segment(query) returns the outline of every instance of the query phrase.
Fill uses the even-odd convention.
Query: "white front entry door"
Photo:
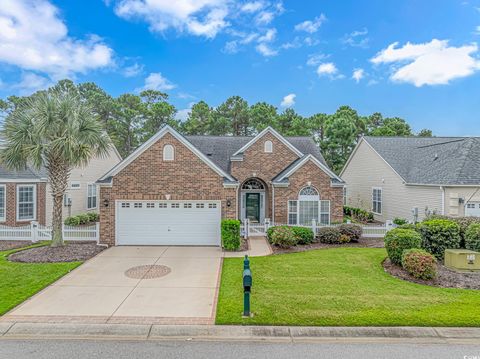
[[[220,246],[221,201],[116,201],[116,245],[207,245]]]
[[[467,202],[465,206],[465,216],[473,216],[480,217],[480,202]]]

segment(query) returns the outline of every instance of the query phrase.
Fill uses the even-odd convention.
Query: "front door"
[[[260,222],[260,193],[246,193],[245,202],[246,214],[246,218],[247,218],[252,222]]]

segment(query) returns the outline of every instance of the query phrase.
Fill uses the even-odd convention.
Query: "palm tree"
[[[37,93],[27,98],[13,111],[6,118],[2,132],[5,142],[4,147],[0,154],[0,159],[7,168],[19,170],[24,168],[29,164],[37,169],[46,168],[53,198],[53,223],[52,246],[63,246],[62,225],[62,215],[63,197],[67,187],[70,173],[73,168],[86,165],[93,157],[106,155],[110,149],[111,141],[94,114],[91,108],[81,100],[75,91],[67,89],[59,89],[58,87]]]

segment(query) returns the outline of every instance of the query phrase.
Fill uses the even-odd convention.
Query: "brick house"
[[[43,225],[52,225],[53,201],[51,195],[51,189],[47,177],[47,173],[44,168],[37,170],[29,166],[25,169],[17,171],[11,171],[0,165],[0,225],[13,226],[17,227],[29,225],[33,220]],[[86,167],[76,168],[71,171],[70,178],[64,200],[63,215],[64,217],[90,211],[98,211],[98,185],[94,182],[105,172],[105,168],[109,168],[120,162],[122,158],[113,147],[109,154],[105,157],[92,159]]]
[[[311,224],[313,219],[321,223],[340,222],[343,218],[343,192],[344,182],[329,169],[313,139],[306,137],[283,137],[270,126],[254,137],[218,136],[183,136],[169,126],[165,127],[97,181],[100,187],[100,242],[110,245],[220,245],[220,219],[227,218],[262,222],[268,218],[272,223]]]

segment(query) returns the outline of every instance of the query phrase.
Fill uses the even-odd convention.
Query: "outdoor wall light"
[[[104,199],[103,202],[104,207],[108,207],[109,205],[109,200],[108,199]]]
[[[227,207],[231,207],[231,203],[232,204],[230,199],[227,199],[226,203]]]

